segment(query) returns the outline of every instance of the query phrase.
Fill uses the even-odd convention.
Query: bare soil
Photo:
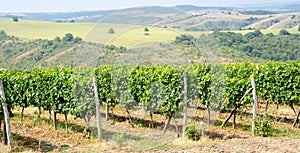
[[[281,153],[286,153],[284,152],[293,153],[299,153],[300,151],[300,139],[282,138],[271,138],[253,137],[255,138],[239,139],[239,138],[224,140],[216,140],[213,142],[208,142],[212,140],[201,140],[202,142],[199,146],[189,147],[175,148],[169,147],[165,149],[157,151],[158,152],[186,152],[190,153],[205,152],[239,152],[243,152],[248,153],[253,152],[260,153],[264,152]]]
[[[59,124],[59,129],[55,132],[47,111],[42,114],[41,120],[36,120],[35,109],[31,108],[26,109],[24,121],[21,121],[18,113],[11,121],[16,152],[113,152],[121,153],[130,152],[155,152],[159,153],[170,152],[194,153],[201,152],[263,152],[282,153],[286,152],[291,153],[296,153],[300,152],[300,127],[291,128],[291,122],[294,114],[289,107],[281,107],[277,111],[276,106],[270,105],[269,110],[270,116],[274,116],[273,120],[276,125],[275,127],[280,130],[274,131],[277,137],[255,137],[251,136],[248,129],[251,124],[251,114],[247,114],[248,110],[244,110],[243,113],[238,113],[237,122],[237,129],[232,129],[230,122],[225,129],[221,129],[219,125],[226,117],[229,113],[223,113],[219,115],[219,119],[199,141],[192,141],[182,137],[177,138],[175,135],[168,135],[168,141],[163,140],[166,136],[159,135],[156,131],[160,131],[164,123],[164,119],[158,116],[155,117],[154,125],[157,129],[149,130],[149,117],[145,116],[141,118],[134,118],[138,123],[135,128],[131,127],[126,119],[127,114],[123,113],[115,112],[115,123],[109,122],[103,125],[105,138],[102,142],[98,142],[95,135],[88,139],[82,137],[82,132],[85,124],[79,119],[69,119],[69,132],[65,133],[63,116],[58,116]],[[131,136],[120,137],[121,145],[114,144],[112,140],[122,132]],[[0,143],[0,153],[10,152],[8,147]],[[144,135],[152,135],[153,139],[145,141],[148,137]],[[293,131],[288,133],[288,137],[283,136],[285,131]],[[174,134],[174,125],[169,128]],[[138,137],[143,139],[134,141]],[[151,146],[147,150],[142,147],[146,147]],[[0,129],[0,138],[3,135]],[[264,110],[263,104],[260,111]],[[132,117],[137,117],[133,113]],[[124,145],[121,143],[129,143]],[[144,143],[152,143],[150,144],[142,144]],[[177,119],[179,123],[180,118]]]

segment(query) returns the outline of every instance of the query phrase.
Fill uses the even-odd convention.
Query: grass
[[[287,137],[295,139],[300,139],[300,131],[292,128],[288,126],[291,126],[289,125],[284,126],[282,125],[275,125],[275,127],[273,127],[272,132],[272,137]]]
[[[56,131],[54,129],[52,120],[47,119],[49,115],[44,111],[41,117],[37,119],[37,114],[31,113],[36,111],[32,108],[25,108],[24,121],[21,121],[20,109],[16,109],[14,113],[15,116],[11,119],[12,130],[15,150],[17,152],[48,152],[52,151],[59,152],[78,145],[85,144],[92,142],[95,142],[96,138],[93,136],[89,139],[83,138],[81,133],[83,126],[78,125],[83,125],[81,120],[76,120],[69,117],[69,132],[65,132],[65,125],[63,121],[63,116],[59,115],[58,118],[58,127]],[[73,124],[77,122],[79,124]]]

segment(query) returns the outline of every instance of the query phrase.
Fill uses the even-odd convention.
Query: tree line
[[[185,42],[189,42],[201,47],[207,50],[215,50],[224,57],[238,61],[242,61],[245,59],[249,59],[254,60],[259,62],[272,60],[275,61],[300,61],[300,49],[298,44],[300,43],[300,34],[293,34],[284,29],[281,29],[278,35],[271,33],[264,34],[259,30],[255,30],[255,31],[244,34],[232,32],[227,32],[215,31],[210,34],[202,34],[199,38],[195,38],[190,35],[184,35],[176,37],[175,43]]]

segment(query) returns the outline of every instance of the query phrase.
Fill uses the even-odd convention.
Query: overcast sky
[[[0,12],[60,12],[80,11],[85,10],[103,10],[125,8],[139,6],[152,5],[171,6],[187,4],[201,6],[234,6],[252,4],[267,3],[271,3],[293,1],[300,1],[298,0],[0,0]]]

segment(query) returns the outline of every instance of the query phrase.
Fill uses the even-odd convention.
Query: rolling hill
[[[56,37],[61,37],[63,36],[67,33],[71,33],[75,36],[80,36],[78,37],[84,38],[88,32],[95,24],[96,23],[68,23],[50,22],[44,21],[26,20],[20,19],[19,22],[14,22],[10,19],[4,18],[0,18],[0,30],[5,30],[8,35],[12,35],[23,38],[32,39],[53,39]]]
[[[286,14],[278,14],[270,15],[262,20],[252,24],[245,27],[245,29],[249,28],[256,29],[275,29],[292,28],[298,26],[300,23],[300,13],[290,13]]]
[[[180,5],[172,7],[152,6],[127,8],[125,9],[97,11],[91,11],[48,13],[4,13],[0,14],[0,17],[9,18],[16,16],[22,20],[23,19],[59,22],[63,24],[67,22],[88,22],[118,24],[125,24],[147,26],[151,26],[168,27],[191,31],[220,30],[231,30],[246,29],[250,28],[255,29],[259,29],[292,28],[300,23],[299,14],[300,10],[296,7],[300,5],[300,2],[292,2],[268,4],[261,3],[261,5],[253,6],[223,7],[211,7],[187,5]]]
[[[132,48],[119,47],[109,44],[107,45],[96,43],[87,42],[73,37],[69,39],[67,34],[62,37],[58,37],[53,40],[40,39],[34,40],[29,40],[7,35],[4,31],[0,31],[0,67],[5,69],[14,68],[31,69],[34,67],[49,67],[57,65],[66,65],[77,66],[83,64],[83,65],[96,66],[113,63],[117,64],[128,63],[141,63],[148,64],[171,63],[173,64],[186,63],[189,55],[196,61],[201,62],[203,61],[203,57],[196,55],[195,57],[190,51],[190,53],[185,50],[186,45],[179,45],[173,44],[175,38],[172,41],[170,37],[165,38],[159,37],[156,39],[170,39],[168,42],[148,40],[149,41],[139,41],[139,43],[133,45]],[[140,37],[150,37],[155,34],[155,28],[149,26],[149,35],[140,34]],[[138,31],[142,28],[138,27],[129,31],[120,37],[116,37],[116,39],[123,39],[122,36],[133,35],[130,33]],[[173,33],[174,37],[179,33],[165,30],[168,33]]]
[[[89,23],[77,22],[73,23],[67,22],[60,22],[40,21],[28,20],[20,19],[19,22],[13,22],[12,19],[0,18],[0,30],[4,30],[7,34],[21,38],[30,39],[45,39],[52,40],[57,37],[63,37],[67,33],[72,33],[75,37],[77,36],[88,42],[100,43],[105,44],[114,44],[118,46],[132,47],[132,45],[140,43],[144,41],[155,41],[168,42],[175,39],[176,36],[183,34],[189,34],[198,37],[203,34],[207,33],[211,33],[213,31],[200,31],[188,30],[176,28],[170,28],[154,26],[144,26],[125,24],[101,23]],[[296,22],[299,18],[299,14],[294,13],[294,14],[279,15],[275,15],[271,18],[266,15],[256,15],[262,18],[267,18],[255,24],[252,24],[245,28],[246,30],[228,30],[235,32],[244,34],[253,31],[247,29],[258,29],[270,20],[278,20],[282,17],[283,21],[277,23],[266,29],[260,30],[264,33],[271,33],[278,34],[281,27],[287,25],[284,23],[290,23],[290,21]],[[222,13],[206,13],[211,18],[221,18],[222,15],[224,18],[228,18],[233,15]],[[297,26],[290,28],[285,28],[291,33],[297,33]],[[239,15],[239,17],[235,16],[235,20],[242,19],[246,19],[248,15]],[[178,21],[179,24],[183,24],[186,22],[191,22],[195,19],[189,19],[191,20]],[[150,30],[147,36],[144,32],[144,27],[148,27]],[[111,27],[114,31],[114,33],[110,34],[108,32]],[[203,26],[203,24],[196,24],[192,26]],[[293,17],[294,19],[290,19]]]
[[[206,61],[213,62],[232,62],[248,60],[255,62],[260,62],[268,60],[283,61],[299,61],[299,42],[300,38],[299,31],[295,34],[289,33],[281,33],[277,35],[268,33],[268,31],[279,32],[274,30],[256,31],[251,30],[223,32],[218,31],[202,33],[200,37],[193,37],[189,35],[180,35],[180,32],[165,28],[147,26],[149,31],[145,31],[144,27],[138,26],[129,28],[118,34],[107,43],[95,43],[84,41],[77,37],[66,34],[62,37],[57,37],[53,40],[41,39],[26,39],[7,35],[4,31],[0,31],[0,68],[25,68],[30,69],[36,66],[47,67],[57,65],[70,65],[74,66],[80,64],[95,66],[106,64],[121,64],[125,63],[138,64],[149,64],[154,65],[162,63],[175,64],[198,63],[202,63]],[[91,32],[95,36],[99,35],[95,32]],[[248,32],[242,36],[241,32]]]
[[[63,23],[43,21],[23,20],[18,21],[20,22],[14,22],[9,19],[0,18],[0,30],[4,30],[8,35],[18,36],[17,37],[29,39],[47,39],[51,40],[57,37],[63,37],[67,33],[72,33],[75,37],[77,36],[83,38],[85,41],[90,42],[106,44],[114,44],[120,46],[130,47],[135,44],[140,42],[147,41],[156,41],[165,42],[169,41],[174,40],[176,36],[180,35],[180,33],[172,29],[149,26],[146,27],[150,30],[146,35],[144,32],[144,26],[140,26],[124,24],[97,23],[68,23],[70,22]],[[110,34],[108,32],[110,28],[114,29],[114,33]]]
[[[272,45],[280,45],[282,38],[288,43],[298,44],[298,36],[293,36],[293,40],[288,40],[289,36],[281,36],[268,39],[271,33],[277,35],[281,29],[286,29],[291,33],[300,33],[297,29],[300,22],[300,13],[278,13],[270,11],[258,10],[235,10],[235,8],[219,7],[207,7],[185,6],[168,7],[152,6],[150,7],[140,7],[109,11],[61,13],[45,13],[13,14],[19,16],[19,21],[15,23],[12,19],[12,13],[4,18],[0,18],[0,30],[5,31],[5,35],[1,39],[0,68],[19,67],[48,66],[57,65],[71,65],[75,63],[79,55],[79,60],[88,61],[95,61],[101,64],[114,62],[125,63],[145,63],[156,64],[162,62],[177,64],[186,62],[193,63],[201,62],[205,61],[203,53],[206,52],[207,56],[212,59],[218,61],[222,60],[229,61],[235,61],[249,59],[259,61],[271,59],[286,61],[287,60],[297,60],[298,48],[293,45],[295,49],[290,51],[294,57],[286,56],[284,51],[278,47],[274,50],[267,46],[268,54],[259,48],[255,48],[259,43],[243,37],[240,33],[244,35],[250,32],[255,32],[255,29],[260,29],[264,36],[260,40],[268,42]],[[220,30],[226,32],[232,32],[236,34],[229,33],[228,37],[220,37],[220,39],[231,40],[231,36],[240,37],[245,42],[238,44],[234,42],[227,42],[235,45],[221,46],[222,42],[215,41],[211,34],[216,30]],[[180,34],[188,34],[194,36],[195,41],[201,41],[198,46],[192,45],[188,43],[173,43]],[[67,41],[63,40],[67,33],[71,33],[74,37],[76,41]],[[96,18],[102,21],[98,23],[92,22],[78,22],[81,21],[95,21]],[[27,20],[27,18],[33,19],[50,20],[48,21]],[[84,40],[79,42],[76,37],[82,38]],[[208,37],[201,36],[208,33]],[[271,56],[275,52],[277,57]],[[222,56],[227,53],[229,56]],[[144,31],[146,27],[149,31]],[[81,55],[76,54],[81,51]],[[288,44],[282,44],[286,47]],[[206,42],[206,37],[209,42]],[[252,55],[254,50],[255,55]]]
[[[292,28],[296,26],[300,23],[299,13],[289,13],[277,14],[273,12],[265,11],[241,11],[227,8],[222,10],[206,10],[209,9],[191,10],[186,12],[181,10],[161,7],[142,7],[138,8],[134,8],[126,9],[113,13],[108,17],[101,21],[107,23],[117,23],[121,24],[123,23],[137,25],[148,25],[164,27],[168,27],[190,31],[222,30],[227,30],[250,29],[273,29]]]

